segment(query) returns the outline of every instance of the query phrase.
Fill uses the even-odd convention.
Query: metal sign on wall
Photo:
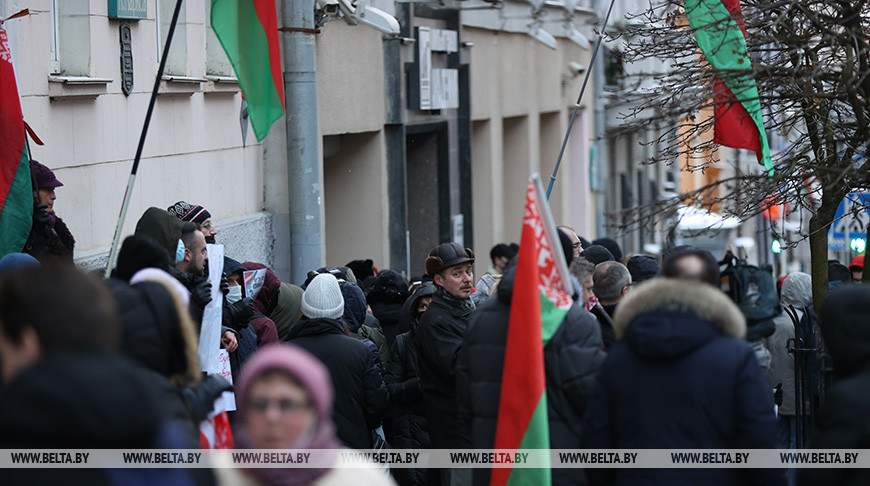
[[[134,81],[133,76],[132,39],[131,30],[129,24],[123,23],[120,27],[120,33],[121,55],[120,59],[121,75],[121,85],[123,93],[129,97],[133,89],[133,85]]]
[[[134,20],[147,18],[147,0],[108,0],[108,17],[114,19],[129,19]]]
[[[450,109],[459,107],[459,94],[458,69],[450,68],[433,68],[433,59],[438,55],[447,55],[458,52],[458,32],[451,30],[434,29],[427,27],[416,27],[416,40],[417,48],[415,61],[411,76],[411,89],[409,95],[410,109],[429,110]],[[443,61],[442,65],[448,64]]]

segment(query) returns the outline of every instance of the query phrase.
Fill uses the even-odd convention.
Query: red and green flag
[[[32,225],[33,195],[29,159],[26,144],[24,123],[7,34],[0,20],[0,257],[9,253],[20,252],[24,247]]]
[[[212,28],[224,49],[236,73],[247,107],[251,124],[258,141],[264,139],[272,124],[284,114],[284,97],[277,20],[276,5],[274,0],[211,0],[211,18]]]
[[[709,63],[719,74],[714,84],[715,123],[714,132],[714,142],[731,147],[756,151],[757,159],[767,170],[769,175],[773,175],[773,166],[763,123],[758,91],[752,72],[746,41],[746,35],[739,0],[685,0],[686,15],[690,25],[694,29],[696,41]]]
[[[509,321],[494,449],[550,449],[547,410],[546,385],[544,363],[544,348],[560,326],[572,303],[569,291],[567,266],[539,178],[535,173],[529,183]],[[547,468],[492,468],[491,485],[542,485],[551,483],[551,470]]]

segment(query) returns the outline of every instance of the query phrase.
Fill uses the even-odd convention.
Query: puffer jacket
[[[870,416],[866,413],[870,408],[870,327],[867,322],[870,315],[870,285],[845,284],[831,293],[822,308],[820,328],[837,372],[836,378],[826,395],[810,446],[815,449],[870,449]],[[829,469],[799,469],[799,484],[842,485],[854,486],[870,484],[870,469],[833,468]]]
[[[335,392],[335,401],[333,411],[333,417],[337,430],[337,437],[350,447],[357,449],[370,449],[372,445],[370,431],[380,425],[388,404],[388,397],[379,366],[367,346],[358,340],[346,335],[343,323],[337,319],[319,318],[315,319],[302,319],[293,324],[288,333],[288,341],[307,350],[324,363],[329,370]]]
[[[628,294],[617,308],[614,321],[618,341],[608,352],[608,356],[600,370],[583,426],[583,449],[772,449],[777,447],[776,421],[772,394],[750,346],[742,339],[746,331],[745,318],[724,293],[708,285],[672,279],[653,279]],[[624,469],[587,469],[591,484],[602,485],[776,485],[785,484],[784,470],[744,469]]]
[[[779,414],[786,416],[795,416],[795,362],[794,355],[788,352],[788,341],[795,337],[795,323],[785,310],[778,316],[774,318],[775,332],[765,340],[765,344],[771,355],[770,365],[768,369],[768,381],[771,388],[782,385],[782,403],[779,407]],[[804,309],[812,305],[812,288],[810,275],[800,272],[795,272],[788,275],[782,284],[781,301],[783,309],[793,308],[799,321],[803,317]]]
[[[547,386],[547,411],[551,449],[580,449],[582,418],[589,400],[597,371],[605,358],[599,326],[594,317],[583,309],[583,304],[574,302],[559,328],[544,348],[545,373]],[[464,338],[457,369],[457,393],[461,412],[470,418],[473,448],[494,449],[509,318],[515,278],[515,267],[509,269],[501,279],[496,297],[488,300],[472,314],[467,333]],[[581,470],[574,469],[553,469],[552,484],[587,484]],[[490,469],[475,469],[474,484],[489,485]]]

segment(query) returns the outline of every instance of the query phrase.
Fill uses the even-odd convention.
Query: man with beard
[[[184,255],[182,261],[175,266],[178,270],[198,276],[204,275],[208,256],[206,246],[206,241],[203,232],[197,228],[192,224],[186,224],[182,229],[181,239],[184,245]]]

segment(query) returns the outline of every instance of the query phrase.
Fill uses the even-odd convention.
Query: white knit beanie
[[[311,281],[303,294],[300,309],[305,317],[312,318],[327,318],[338,319],[343,315],[344,309],[344,300],[337,280],[332,274],[319,274]]]

